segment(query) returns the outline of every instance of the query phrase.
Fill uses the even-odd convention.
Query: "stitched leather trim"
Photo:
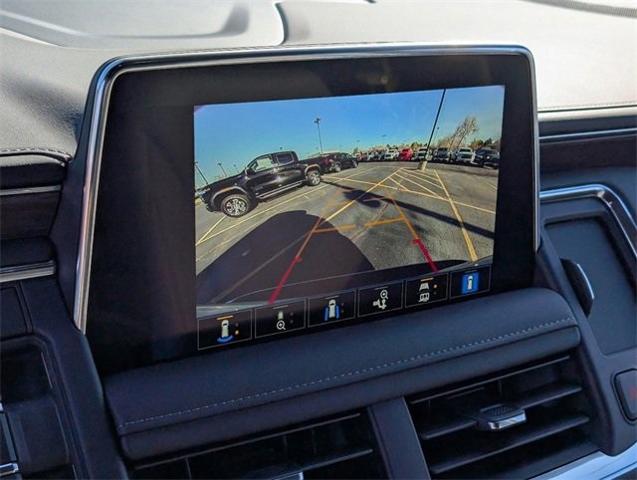
[[[515,331],[467,343],[420,354],[370,367],[347,372],[307,382],[292,385],[268,391],[256,393],[236,398],[203,405],[164,414],[126,421],[116,426],[118,430],[124,430],[127,426],[140,424],[172,417],[176,417],[206,410],[210,410],[232,404],[236,404],[285,392],[293,391],[320,384],[325,384],[346,378],[353,378],[370,372],[383,370],[400,365],[407,366],[425,359],[438,357],[450,353],[456,353],[468,350],[478,346],[483,346],[498,342],[505,339],[520,337],[566,323],[574,324],[574,320],[570,315],[563,318]]]
[[[60,161],[65,164],[71,161],[73,157],[72,155],[64,151],[42,147],[32,147],[28,148],[4,148],[0,149],[0,156],[25,155],[40,155],[47,156]]]

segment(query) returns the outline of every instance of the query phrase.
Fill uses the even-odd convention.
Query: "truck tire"
[[[309,186],[316,186],[320,184],[321,182],[321,177],[320,172],[316,169],[312,169],[307,172],[306,177],[306,181]]]
[[[247,195],[239,193],[234,193],[226,196],[220,201],[220,210],[227,216],[235,218],[240,217],[249,212],[252,207],[252,201]]]

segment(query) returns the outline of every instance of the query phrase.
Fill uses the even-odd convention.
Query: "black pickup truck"
[[[319,166],[313,163],[299,161],[297,154],[293,151],[280,151],[259,156],[250,162],[241,173],[209,184],[205,187],[199,190],[201,198],[209,211],[219,211],[230,217],[239,217],[245,215],[261,201],[302,185],[317,186],[321,181],[321,172]]]

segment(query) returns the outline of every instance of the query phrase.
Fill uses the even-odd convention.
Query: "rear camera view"
[[[202,349],[304,330],[353,319],[418,307],[488,290],[493,249],[504,93],[502,85],[481,87],[291,100],[195,106],[194,116],[195,144],[195,193],[198,348]]]

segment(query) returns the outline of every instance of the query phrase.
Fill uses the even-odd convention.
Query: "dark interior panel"
[[[590,283],[594,297],[587,320],[594,332],[600,350],[605,354],[613,353],[637,346],[637,325],[635,321],[636,295],[635,286],[637,271],[637,256],[635,248],[635,225],[621,203],[612,199],[614,193],[599,186],[586,190],[560,190],[556,196],[547,196],[543,204],[542,215],[546,236],[545,241],[550,243],[562,262],[573,262],[581,268],[586,281]],[[576,279],[570,278],[571,284],[577,290]],[[586,241],[573,241],[579,238]]]
[[[588,319],[595,333],[600,349],[604,353],[611,353],[637,346],[637,323],[634,317],[636,302],[635,281],[614,246],[615,240],[609,234],[608,229],[600,218],[585,218],[547,224],[546,230],[560,256],[574,260],[582,266],[588,277],[595,293],[595,299],[591,313]],[[574,238],[586,239],[586,242],[573,242]]]

